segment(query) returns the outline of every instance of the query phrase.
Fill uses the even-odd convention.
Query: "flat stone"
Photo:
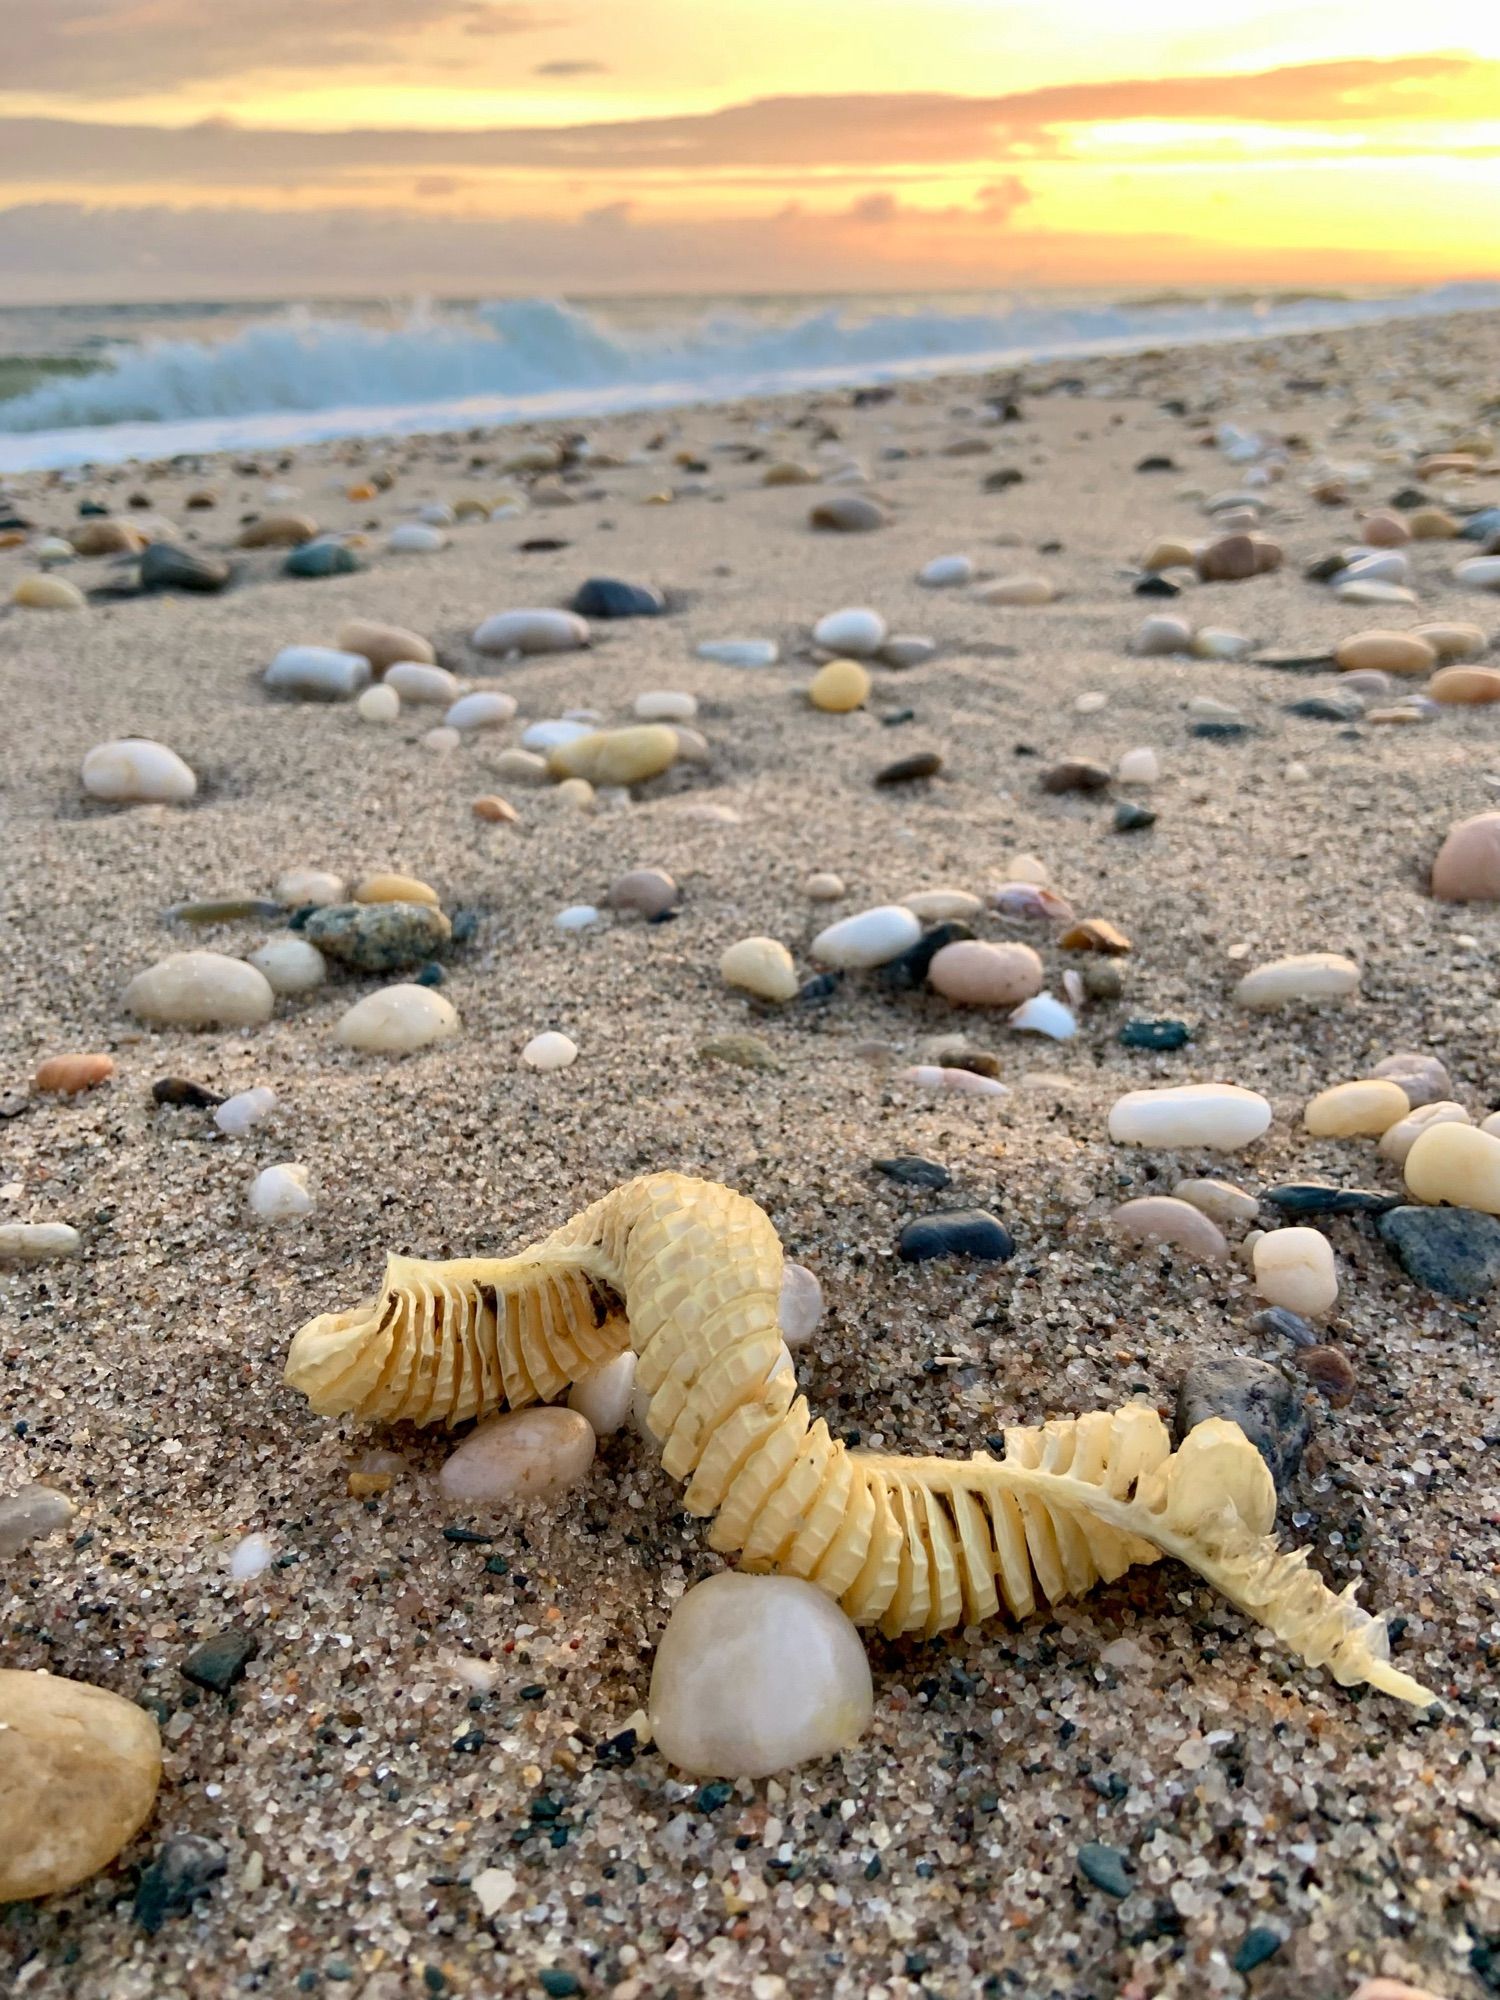
[[[1071,792],[1092,793],[1107,788],[1111,780],[1111,773],[1108,766],[1093,760],[1070,758],[1055,764],[1043,773],[1039,781],[1042,790],[1050,794],[1063,794]]]
[[[577,650],[591,643],[588,623],[575,613],[548,609],[523,609],[494,615],[482,622],[472,633],[471,642],[476,651],[487,654],[541,654]]]
[[[1076,1858],[1078,1870],[1090,1884],[1116,1899],[1123,1899],[1131,1895],[1136,1886],[1127,1871],[1125,1856],[1115,1849],[1101,1843],[1089,1842],[1078,1847]]]
[[[1228,1245],[1222,1233],[1210,1218],[1196,1206],[1171,1196],[1159,1195],[1132,1199],[1118,1206],[1111,1215],[1112,1225],[1131,1240],[1165,1242],[1202,1261],[1219,1261],[1228,1256]]]
[[[66,1224],[58,1222],[15,1223],[0,1223],[0,1262],[35,1264],[68,1260],[80,1254],[83,1243],[78,1231]]]
[[[1286,1005],[1344,1000],[1358,992],[1360,976],[1358,965],[1343,955],[1327,952],[1316,952],[1287,957],[1263,964],[1242,977],[1234,990],[1237,1003],[1258,1011],[1267,1011]]]
[[[1437,661],[1437,652],[1431,644],[1412,633],[1374,629],[1353,635],[1338,643],[1333,656],[1336,666],[1343,670],[1373,669],[1396,675],[1424,677],[1431,673]]]
[[[1186,1022],[1171,1018],[1156,1019],[1133,1019],[1124,1023],[1118,1033],[1118,1040],[1122,1046],[1160,1052],[1170,1052],[1187,1045],[1194,1038]]]
[[[808,516],[809,524],[815,529],[840,532],[867,532],[885,526],[889,518],[883,507],[866,495],[847,492],[829,496],[814,505]]]
[[[151,542],[142,553],[139,568],[140,584],[147,590],[174,590],[197,594],[215,594],[226,588],[232,576],[231,566],[226,562],[185,550],[166,542]]]
[[[221,1095],[192,1080],[178,1077],[156,1079],[152,1086],[153,1100],[156,1104],[182,1108],[206,1109],[216,1107],[225,1101]]]
[[[1425,691],[1429,698],[1441,704],[1456,705],[1482,705],[1500,701],[1500,669],[1473,665],[1453,665],[1441,669],[1433,676]]]
[[[1402,1206],[1393,1207],[1381,1216],[1377,1228],[1408,1276],[1426,1289],[1454,1299],[1473,1300],[1486,1296],[1500,1281],[1500,1221],[1494,1215],[1460,1207]]]
[[[1014,1255],[1016,1246],[1009,1232],[995,1217],[981,1210],[940,1211],[911,1221],[902,1229],[898,1241],[898,1255],[903,1262],[920,1262],[948,1256],[980,1261],[1004,1262]]]
[[[1453,1085],[1446,1067],[1436,1056],[1420,1051],[1398,1051],[1375,1065],[1370,1074],[1377,1078],[1388,1078],[1399,1084],[1405,1092],[1413,1110],[1435,1102],[1452,1100]]]
[[[700,1059],[770,1073],[778,1072],[781,1066],[772,1048],[760,1037],[750,1034],[731,1034],[712,1038],[699,1045],[697,1052]]]
[[[150,1936],[159,1932],[169,1915],[184,1914],[227,1872],[228,1856],[222,1845],[202,1835],[183,1833],[170,1836],[140,1877],[132,1909],[133,1921]]]
[[[282,565],[284,574],[303,579],[321,579],[360,572],[365,566],[355,549],[336,539],[321,537],[292,548]]]
[[[258,1652],[258,1640],[254,1634],[242,1629],[230,1628],[213,1635],[193,1648],[184,1658],[180,1670],[184,1678],[201,1687],[221,1694],[225,1693],[243,1677],[249,1661]]]
[[[581,1483],[587,1475],[595,1456],[595,1434],[584,1416],[575,1410],[548,1405],[509,1412],[481,1423],[444,1463],[439,1475],[439,1487],[447,1502],[485,1510],[557,1499]]]
[[[264,685],[270,690],[309,700],[345,700],[357,696],[367,685],[371,676],[371,666],[365,656],[320,646],[294,645],[282,649],[271,662],[263,677]]]
[[[935,776],[942,770],[944,761],[941,753],[929,750],[910,754],[882,766],[875,774],[873,782],[878,787],[885,788],[914,782]]]
[[[34,1542],[45,1540],[66,1528],[77,1514],[76,1506],[66,1495],[44,1484],[33,1481],[0,1498],[0,1559],[9,1559],[21,1553]]]
[[[948,1170],[940,1164],[916,1155],[900,1155],[875,1160],[871,1163],[877,1171],[901,1185],[940,1190],[950,1185],[952,1177]]]
[[[1133,801],[1119,801],[1115,808],[1113,824],[1115,831],[1123,833],[1144,830],[1155,824],[1158,816],[1156,812]]]
[[[1399,1201],[1399,1197],[1376,1190],[1349,1189],[1317,1183],[1286,1183],[1267,1188],[1262,1199],[1288,1215],[1380,1215]]]
[[[1226,1356],[1206,1359],[1194,1364],[1182,1379],[1177,1396],[1174,1430],[1179,1443],[1199,1424],[1215,1416],[1237,1424],[1264,1459],[1279,1492],[1294,1477],[1313,1429],[1297,1388],[1275,1365],[1250,1357]]]

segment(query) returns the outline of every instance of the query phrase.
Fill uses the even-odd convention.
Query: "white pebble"
[[[439,528],[422,521],[401,523],[390,532],[386,543],[387,551],[394,553],[435,553],[447,546],[447,537]]]
[[[527,726],[520,739],[522,748],[542,755],[568,743],[580,740],[594,733],[596,725],[592,722],[578,719],[563,718],[538,721]]]
[[[547,1072],[569,1067],[576,1059],[578,1054],[577,1045],[566,1035],[557,1031],[544,1031],[528,1041],[521,1052],[522,1060],[528,1067],[538,1071]]]
[[[275,1560],[274,1547],[267,1537],[258,1533],[252,1533],[243,1538],[230,1554],[229,1568],[231,1579],[239,1582],[248,1581],[262,1574]]]
[[[346,1046],[364,1052],[397,1053],[418,1049],[457,1034],[460,1020],[450,1001],[432,989],[408,983],[399,983],[375,991],[354,1004],[341,1017],[335,1031],[338,1040]]]
[[[549,1405],[508,1412],[480,1424],[447,1459],[438,1476],[443,1499],[467,1507],[495,1508],[559,1498],[584,1480],[595,1456],[595,1434],[586,1419],[576,1410]]]
[[[1131,1091],[1118,1098],[1109,1113],[1108,1134],[1115,1143],[1168,1149],[1194,1147],[1231,1151],[1247,1146],[1262,1136],[1271,1125],[1271,1104],[1260,1094],[1228,1083],[1207,1083]]]
[[[445,725],[457,730],[480,730],[504,725],[515,717],[517,706],[515,699],[507,694],[495,691],[478,691],[463,696],[454,702],[444,717]]]
[[[1011,1095],[1008,1087],[996,1080],[965,1069],[936,1065],[917,1065],[900,1072],[899,1079],[925,1089],[999,1098]]]
[[[1328,1241],[1319,1231],[1306,1227],[1286,1227],[1263,1232],[1253,1247],[1253,1264],[1257,1292],[1270,1303],[1311,1318],[1321,1317],[1333,1309],[1339,1290],[1334,1254]]]
[[[1124,752],[1116,766],[1116,781],[1122,784],[1149,786],[1158,783],[1161,773],[1160,760],[1156,751],[1147,745]]]
[[[197,790],[197,779],[187,764],[172,749],[151,739],[124,738],[97,745],[85,756],[81,769],[82,788],[92,797],[109,802],[154,802],[179,803],[192,798]]]
[[[927,587],[945,587],[965,584],[973,579],[975,565],[967,555],[955,554],[935,558],[926,563],[917,574],[918,583]]]
[[[637,695],[633,705],[634,713],[639,720],[650,722],[690,722],[698,712],[698,701],[691,693],[669,690],[650,690]]]
[[[892,904],[874,908],[840,920],[817,934],[810,948],[812,957],[823,964],[838,969],[868,969],[887,963],[915,944],[921,936],[921,921],[905,906]]]
[[[433,753],[443,754],[450,753],[460,746],[462,738],[458,730],[444,726],[436,726],[426,731],[420,739],[422,747]]]
[[[789,1350],[804,1345],[820,1323],[824,1310],[822,1286],[816,1275],[806,1267],[794,1262],[786,1262],[784,1266],[779,1306],[779,1322],[784,1343]]]
[[[414,661],[401,661],[390,666],[383,677],[382,685],[394,690],[402,702],[420,705],[452,704],[458,696],[458,684],[453,674],[440,666]]]
[[[1299,1002],[1316,1002],[1345,999],[1357,993],[1361,974],[1355,962],[1345,956],[1327,952],[1317,952],[1283,958],[1258,966],[1240,980],[1234,994],[1240,1004],[1260,1012]]]
[[[599,922],[600,913],[597,907],[585,903],[566,907],[554,919],[555,927],[566,932],[581,931]]]
[[[308,868],[287,870],[278,877],[274,889],[275,899],[285,907],[294,908],[310,904],[325,905],[346,900],[346,885],[344,879],[330,872]]]
[[[231,1096],[215,1109],[214,1123],[221,1132],[233,1138],[242,1137],[266,1118],[277,1103],[276,1093],[267,1086],[257,1086]]]
[[[367,686],[371,677],[370,661],[362,655],[314,645],[295,645],[281,649],[263,675],[264,685],[273,690],[312,699],[349,699]]]
[[[78,1256],[81,1249],[81,1239],[77,1230],[63,1223],[0,1223],[0,1261],[15,1261],[24,1263],[58,1261]]]
[[[1072,1039],[1077,1033],[1078,1023],[1071,1010],[1051,994],[1041,993],[1030,998],[1008,1016],[1009,1025],[1016,1029],[1038,1033],[1058,1041]]]
[[[255,1216],[263,1221],[278,1222],[306,1215],[312,1211],[314,1203],[307,1186],[308,1170],[302,1163],[291,1162],[274,1165],[261,1171],[249,1185],[248,1205]]]
[[[137,975],[124,988],[121,1005],[140,1019],[157,1024],[200,1026],[253,1026],[268,1020],[274,1010],[275,993],[262,971],[246,962],[213,951],[186,951],[171,954]]]
[[[514,651],[526,654],[537,654],[576,650],[590,643],[590,629],[586,621],[576,614],[555,609],[524,609],[494,615],[481,623],[472,634],[471,643],[477,651],[490,654],[503,654]]]
[[[696,648],[698,658],[732,667],[749,668],[765,667],[776,663],[779,656],[779,647],[775,641],[758,639],[731,639],[701,642]]]
[[[630,1416],[633,1405],[637,1356],[628,1348],[608,1362],[576,1377],[567,1399],[568,1407],[584,1416],[597,1437],[608,1437],[617,1433]]]
[[[813,628],[813,638],[816,644],[836,654],[863,657],[875,653],[888,635],[886,622],[876,611],[861,607],[850,607],[825,615]]]
[[[314,990],[324,982],[327,974],[326,961],[318,948],[301,936],[289,934],[273,938],[251,955],[248,962],[260,970],[278,995],[298,994]]]

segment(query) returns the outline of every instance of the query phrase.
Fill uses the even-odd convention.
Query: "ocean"
[[[1113,352],[1317,330],[1500,307],[1500,282],[1476,281],[1389,294],[964,294],[425,302],[331,301],[0,307],[0,472],[165,457],[224,449],[269,449],[346,435],[400,434],[646,408]]]

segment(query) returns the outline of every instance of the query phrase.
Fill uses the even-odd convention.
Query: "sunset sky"
[[[1500,275],[1500,10],[1464,0],[1279,3],[1275,0],[1047,0],[526,0],[0,0],[0,289],[11,301],[334,294],[795,291],[1045,285],[1393,284]]]

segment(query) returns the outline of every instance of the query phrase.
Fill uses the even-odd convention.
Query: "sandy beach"
[[[83,1239],[76,1260],[0,1270],[0,1496],[39,1480],[77,1506],[67,1530],[0,1564],[0,1666],[45,1667],[145,1703],[161,1722],[166,1772],[151,1820],[114,1864],[72,1892],[0,1911],[0,1962],[27,2000],[422,1993],[994,2000],[1341,2000],[1380,1974],[1459,2000],[1500,1978],[1495,1299],[1446,1299],[1407,1276],[1367,1215],[1321,1216],[1341,1288],[1320,1335],[1353,1365],[1352,1394],[1330,1403],[1271,1332],[1244,1256],[1203,1264],[1111,1229],[1115,1205],[1208,1174],[1251,1192],[1303,1180],[1401,1193],[1373,1140],[1310,1137],[1306,1101],[1402,1049],[1437,1055],[1476,1122],[1500,1107],[1500,906],[1435,901],[1427,874],[1450,825],[1500,806],[1500,705],[1442,706],[1412,725],[1289,714],[1289,703],[1344,694],[1334,667],[1290,669],[1367,627],[1497,623],[1495,594],[1454,579],[1476,541],[1411,541],[1412,604],[1358,605],[1303,573],[1409,488],[1454,516],[1499,504],[1500,315],[1023,368],[1015,381],[954,378],[532,428],[6,478],[1,509],[30,524],[0,555],[0,607],[87,499],[237,567],[221,595],[107,595],[118,559],[67,563],[86,610],[0,609],[7,1025],[0,1075],[0,1222],[67,1222]],[[627,1424],[563,1500],[470,1520],[438,1495],[447,1434],[319,1419],[281,1380],[289,1339],[305,1320],[373,1293],[388,1250],[444,1258],[525,1245],[631,1176],[670,1169],[725,1183],[759,1202],[827,1302],[796,1369],[813,1410],[866,1447],[963,1457],[1006,1427],[1147,1398],[1169,1419],[1187,1368],[1240,1354],[1283,1366],[1313,1432],[1279,1505],[1281,1540],[1394,1621],[1393,1658],[1441,1697],[1424,1713],[1301,1664],[1182,1567],[1163,1561],[1027,1621],[870,1645],[874,1722],[841,1756],[713,1797],[630,1736],[671,1606],[721,1563],[648,1444]],[[248,1031],[144,1026],[120,1006],[126,982],[173,950],[250,954],[279,926],[263,918],[194,930],[164,913],[192,898],[262,897],[297,867],[413,875],[478,924],[442,961],[457,1037],[399,1058],[341,1047],[337,1019],[380,979],[343,971]],[[720,980],[721,953],[752,934],[781,939],[808,980],[812,937],[832,920],[940,886],[986,894],[1032,855],[1076,913],[1124,932],[1119,998],[1086,997],[1063,1043],[855,971],[820,999],[766,1007]],[[515,696],[513,724],[429,748],[443,709],[407,706],[389,726],[264,690],[268,662],[362,617],[415,630],[462,683]],[[529,724],[582,708],[622,726],[644,690],[691,693],[705,750],[590,810],[493,768]],[[1108,1111],[1123,1091],[1214,1079],[1264,1094],[1272,1129],[1242,1154],[1112,1145]],[[1207,501],[1245,488],[1285,558],[1275,571],[1158,600],[1132,594],[1151,543],[1213,535]],[[659,587],[667,616],[594,622],[588,650],[500,661],[468,644],[490,614],[566,604],[598,575]],[[847,715],[810,706],[814,622],[849,605],[937,643],[919,665],[870,664],[870,700]],[[188,805],[104,806],[78,782],[90,746],[130,735],[170,744],[199,779]],[[362,541],[363,571],[299,580],[277,550],[234,550],[244,521],[293,508]],[[223,1849],[225,1871],[152,1933],[131,1917],[136,1880],[168,1836],[194,1833]],[[1314,951],[1358,962],[1357,997],[1253,1013],[1232,998],[1251,966]],[[1016,1239],[1008,1263],[898,1260],[905,1224],[958,1206],[992,1212]],[[277,1093],[273,1115],[238,1140],[151,1092],[162,1077]],[[455,523],[434,554],[390,554],[384,538],[419,506],[512,490],[519,510]],[[992,1056],[1006,1099],[928,1091],[902,1078],[953,1034]],[[1132,638],[1158,612],[1252,639],[1246,659],[1137,656]],[[1149,745],[1161,762],[1151,790],[1048,793],[1044,772]],[[1103,961],[1059,948],[1059,926],[983,912],[974,932],[1036,947],[1052,990]],[[276,1226],[247,1213],[248,1182],[285,1160],[310,1168],[313,1212]],[[682,891],[672,922],[607,909],[611,882],[632,867],[667,869]],[[185,1681],[183,1657],[228,1628],[256,1649],[227,1695]],[[114,1075],[76,1098],[34,1091],[36,1065],[70,1051],[108,1052]],[[838,494],[875,497],[888,519],[867,534],[814,531],[808,510]],[[736,669],[697,657],[705,640],[774,638],[778,664]],[[581,433],[589,447],[553,473],[504,469],[519,451]],[[894,1182],[871,1162],[910,1153],[949,1170],[940,1194]],[[1125,1022],[1169,1018],[1192,1036],[1169,1053],[1121,1045]],[[519,1054],[544,1029],[571,1037],[578,1061],[540,1075]],[[359,1499],[348,1476],[373,1448],[400,1454],[388,1491]],[[986,579],[1047,577],[1054,602],[986,604]],[[1088,1842],[1125,1858],[1123,1900],[1079,1874]],[[954,552],[973,559],[972,583],[926,589],[918,570]],[[275,1549],[263,1574],[236,1582],[228,1558],[253,1533]],[[935,778],[877,787],[883,766],[931,749]],[[767,1067],[705,1057],[705,1043],[750,1033]],[[1237,465],[1220,426],[1282,441]],[[514,1878],[491,1917],[470,1885],[485,1869]],[[1424,454],[1457,449],[1481,469],[1419,474]],[[800,462],[814,483],[765,486],[774,461]],[[1133,797],[1156,823],[1118,832],[1115,805]],[[472,801],[497,792],[519,817],[487,824]],[[1204,696],[1244,732],[1202,734]],[[815,871],[842,877],[839,901],[808,899]],[[579,903],[602,914],[575,934],[554,919]],[[1347,499],[1312,496],[1341,467]]]

